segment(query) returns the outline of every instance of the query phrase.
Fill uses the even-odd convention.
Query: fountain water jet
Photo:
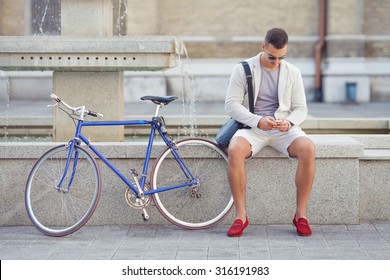
[[[178,58],[178,63],[180,68],[181,76],[183,87],[182,93],[183,105],[183,115],[188,118],[184,118],[183,127],[185,136],[186,135],[194,136],[198,135],[196,119],[196,110],[195,105],[196,99],[193,86],[193,76],[191,71],[190,66],[189,58],[187,50],[184,44],[181,46],[183,47],[184,59],[179,55]],[[188,126],[189,131],[186,130]]]
[[[8,140],[8,135],[9,117],[10,97],[10,89],[9,76],[4,71],[0,71],[0,101],[1,107],[5,106],[5,108],[3,109],[2,107],[2,112],[4,110],[5,122],[1,125],[4,127],[4,141],[7,142]],[[1,94],[2,92],[5,94]]]

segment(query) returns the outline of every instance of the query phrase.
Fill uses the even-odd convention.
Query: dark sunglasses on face
[[[268,59],[271,61],[280,60],[278,61],[285,59],[286,57],[287,56],[277,57],[276,57],[272,55],[268,54]]]

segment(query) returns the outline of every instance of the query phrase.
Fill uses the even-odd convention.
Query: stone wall
[[[259,43],[268,29],[277,26],[287,30],[294,43],[289,53],[289,57],[313,57],[313,44],[316,40],[318,35],[320,1],[306,0],[285,0],[277,1],[255,0],[245,0],[241,1],[227,0],[214,1],[202,0],[195,1],[189,0],[167,0],[163,1],[153,0],[145,1],[127,0],[123,8],[127,10],[125,33],[129,35],[171,35],[182,37],[186,43],[191,58],[246,57],[257,52],[260,48]],[[390,53],[390,29],[385,27],[390,25],[390,2],[386,0],[347,0],[343,1],[328,1],[327,10],[327,40],[326,57],[388,57]],[[29,35],[30,29],[30,1],[14,0],[0,0],[0,35]],[[112,28],[116,28],[118,17],[114,14]]]
[[[388,136],[356,136],[351,137],[335,135],[310,135],[316,146],[316,173],[308,208],[308,214],[314,224],[356,224],[365,219],[390,219],[390,207],[388,202],[390,198],[389,178],[390,154]],[[297,161],[288,159],[271,148],[267,147],[247,163],[248,183],[247,201],[251,219],[254,224],[282,224],[290,222],[295,209],[295,188],[294,177]],[[24,190],[29,172],[37,158],[56,143],[0,143],[0,167],[4,176],[0,177],[0,226],[21,225],[29,225],[24,202]],[[102,196],[96,211],[89,224],[131,224],[142,223],[141,212],[129,208],[124,199],[125,185],[103,163],[99,162],[103,181]],[[141,170],[143,156],[146,148],[146,143],[96,143],[97,148],[115,164],[125,175],[129,174],[129,161],[132,167]],[[153,224],[166,223],[156,211],[155,207],[149,207]],[[152,155],[153,160],[164,146],[157,144]]]
[[[176,36],[184,41],[189,57],[193,60],[209,60],[213,59],[238,61],[256,54],[260,51],[264,34],[269,28],[278,26],[287,30],[290,37],[288,59],[292,61],[301,60],[310,67],[301,70],[304,74],[307,97],[309,101],[313,101],[314,89],[315,64],[314,60],[315,46],[318,40],[320,0],[283,0],[277,1],[255,0],[221,0],[217,1],[199,0],[166,0],[162,1],[156,0],[141,1],[135,0],[123,0],[121,7],[113,0],[114,13],[112,19],[113,34],[131,35],[165,35]],[[390,29],[385,27],[390,26],[390,0],[353,0],[335,1],[327,0],[327,11],[326,42],[322,66],[323,72],[324,102],[343,102],[345,94],[344,90],[346,82],[357,82],[359,89],[357,102],[390,101],[390,60]],[[29,35],[31,31],[30,22],[30,1],[14,0],[0,0],[0,35]],[[126,17],[118,19],[118,8],[127,11]],[[345,68],[343,64],[357,64],[355,68]],[[366,65],[381,63],[380,67],[373,68]],[[346,59],[346,63],[340,62],[336,59]],[[78,1],[70,0],[63,0],[64,3]],[[209,89],[200,87],[201,92]],[[338,71],[341,65],[343,72]],[[37,91],[41,90],[37,84]],[[118,21],[121,25],[118,30]],[[149,86],[145,82],[144,87]]]
[[[0,35],[17,36],[24,35],[25,27],[24,9],[25,1],[21,0],[0,0]]]
[[[224,0],[220,1],[209,1],[205,0],[195,1],[186,0],[182,1],[169,0],[163,1],[150,1],[146,3],[134,0],[128,0],[127,35],[174,35],[184,39],[190,58],[211,58],[248,57],[260,51],[260,43],[266,31],[275,26],[284,27],[291,37],[314,36],[318,31],[318,2],[309,0],[277,1],[270,2],[253,0],[237,1]],[[305,45],[303,52],[293,51],[294,55],[306,57],[313,57],[312,43],[308,51]],[[235,37],[244,37],[244,40],[236,40]],[[302,20],[296,21],[297,16]],[[296,13],[290,13],[293,9]]]
[[[232,0],[212,1],[203,0],[195,1],[186,0],[182,1],[169,0],[163,1],[151,1],[143,2],[135,0],[128,0],[127,35],[172,35],[183,37],[191,58],[201,58],[246,57],[259,51],[260,47],[259,43],[268,29],[275,26],[284,28],[294,40],[289,52],[289,57],[314,57],[313,44],[306,41],[318,37],[319,17],[319,1],[305,0],[278,1],[252,0],[236,1]],[[389,26],[389,20],[390,2],[385,0],[366,1],[362,0],[347,0],[345,1],[328,1],[327,12],[327,31],[328,39],[326,53],[327,57],[381,57],[389,56],[390,48],[390,40],[385,36],[390,35],[390,29],[380,27]],[[235,37],[242,37],[238,41]]]
[[[279,26],[283,26],[291,34],[297,36],[316,35],[318,24],[317,1],[307,0],[274,1],[254,0],[233,1],[229,0],[213,1],[203,0],[193,1],[189,0],[179,1],[173,0],[140,2],[136,0],[128,0],[128,9],[129,13],[128,20],[128,33],[136,35],[143,34],[155,35],[158,34],[162,35],[175,34],[179,36],[262,36],[270,27]],[[299,22],[295,21],[298,16],[301,20]],[[315,22],[315,24],[307,24],[307,22]],[[293,9],[295,13],[290,13]]]
[[[369,35],[378,35],[378,33],[384,35],[390,35],[390,29],[385,27],[390,27],[390,19],[389,15],[390,7],[390,1],[386,0],[379,0],[369,1],[364,1],[364,21],[363,26],[364,34]],[[337,1],[340,2],[342,1]]]

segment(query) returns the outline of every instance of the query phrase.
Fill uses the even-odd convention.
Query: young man
[[[231,140],[228,147],[228,175],[236,211],[236,219],[228,231],[228,236],[233,237],[240,236],[249,223],[246,211],[246,183],[245,160],[256,154],[264,147],[268,145],[288,156],[299,159],[295,178],[296,188],[296,210],[293,222],[299,235],[308,236],[312,233],[306,217],[307,204],[311,190],[315,169],[315,147],[313,143],[301,129],[299,125],[307,117],[307,108],[304,88],[301,74],[297,68],[285,61],[288,43],[288,35],[283,29],[273,28],[267,32],[265,40],[262,44],[262,52],[247,60],[253,74],[254,115],[243,105],[248,103],[244,101],[247,84],[246,76],[242,64],[237,64],[233,70],[228,87],[225,104],[225,111],[236,120],[250,127],[250,129],[239,129]]]

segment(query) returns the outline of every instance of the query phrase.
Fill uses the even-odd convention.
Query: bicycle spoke
[[[39,159],[30,174],[26,188],[26,203],[27,211],[32,222],[39,230],[48,235],[57,236],[62,236],[72,233],[86,223],[96,207],[100,194],[100,175],[95,161],[85,150],[79,147],[75,147],[78,151],[79,157],[76,172],[72,172],[73,164],[73,160],[61,186],[57,189],[59,182],[63,175],[68,154],[68,150],[66,146],[59,146],[49,151]],[[72,184],[68,190],[68,184],[71,179],[73,173]]]
[[[230,211],[232,204],[232,200],[226,172],[227,164],[227,159],[224,153],[216,145],[203,139],[196,138],[192,138],[177,142],[178,152],[186,167],[195,179],[199,181],[200,184],[158,193],[153,196],[156,205],[159,210],[169,221],[180,226],[188,228],[206,228],[220,221]],[[152,188],[157,190],[174,185],[180,185],[186,183],[187,178],[176,161],[171,154],[171,150],[167,149],[161,155],[158,159],[152,171]]]

